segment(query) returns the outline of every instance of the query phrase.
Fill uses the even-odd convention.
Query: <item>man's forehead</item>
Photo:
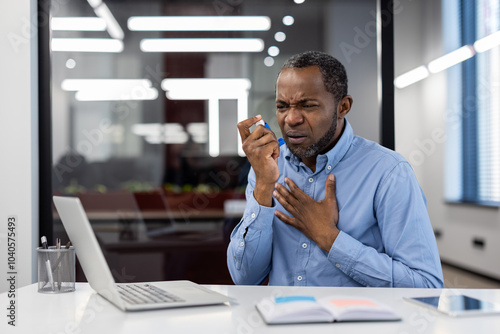
[[[287,68],[283,70],[278,78],[276,86],[276,98],[280,100],[280,96],[284,96],[298,100],[313,98],[318,94],[327,93],[322,77],[321,73],[318,68],[306,67],[308,68]]]

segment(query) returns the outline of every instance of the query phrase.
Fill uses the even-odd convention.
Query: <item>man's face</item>
[[[317,66],[302,68],[284,68],[278,78],[276,88],[276,112],[279,125],[284,139],[288,147],[293,154],[302,159],[312,157],[326,152],[332,148],[340,135],[341,129],[337,115],[337,106],[333,94],[326,91],[320,70]]]

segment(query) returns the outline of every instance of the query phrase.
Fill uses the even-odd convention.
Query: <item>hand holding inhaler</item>
[[[251,165],[256,177],[256,183],[254,189],[254,197],[260,205],[267,206],[272,206],[272,193],[274,189],[274,185],[279,176],[278,159],[280,155],[280,144],[283,142],[279,140],[260,115],[258,115],[238,123],[238,128],[242,142],[242,147]],[[253,125],[257,125],[252,132],[250,129]],[[260,128],[259,124],[264,126]]]

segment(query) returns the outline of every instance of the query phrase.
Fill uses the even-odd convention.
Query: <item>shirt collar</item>
[[[347,152],[350,147],[354,137],[353,130],[350,124],[346,118],[344,118],[345,122],[345,127],[343,132],[340,138],[334,147],[329,151],[324,154],[318,155],[317,160],[317,166],[316,171],[320,170],[327,164],[332,167],[326,172],[329,172],[340,162]],[[292,164],[298,167],[300,166],[301,162],[299,158],[292,154],[287,146],[284,153],[284,157]]]

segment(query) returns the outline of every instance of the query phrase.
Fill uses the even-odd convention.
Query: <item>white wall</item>
[[[38,153],[37,149],[38,135],[37,56],[37,46],[36,25],[29,22],[36,22],[37,4],[36,0],[24,0],[22,1],[2,2],[0,13],[0,63],[2,76],[0,82],[0,150],[1,154],[0,169],[0,269],[2,279],[0,281],[0,293],[8,290],[6,278],[7,272],[7,221],[9,216],[17,216],[16,255],[17,288],[35,282],[36,267],[35,248],[38,244]]]
[[[500,262],[497,257],[500,252],[500,213],[498,209],[449,204],[444,202],[444,158],[447,141],[445,136],[447,113],[446,97],[447,85],[447,72],[441,72],[415,84],[402,89],[396,89],[395,96],[396,150],[404,155],[412,164],[428,201],[428,209],[434,228],[442,231],[442,236],[437,240],[442,261],[457,265],[463,268],[500,279]],[[412,1],[408,0],[401,0],[402,11],[395,16],[395,72],[396,76],[443,55],[441,5],[441,1],[431,0]],[[484,239],[486,247],[482,249],[475,248],[471,242],[477,237]],[[456,286],[461,282],[449,282]]]

